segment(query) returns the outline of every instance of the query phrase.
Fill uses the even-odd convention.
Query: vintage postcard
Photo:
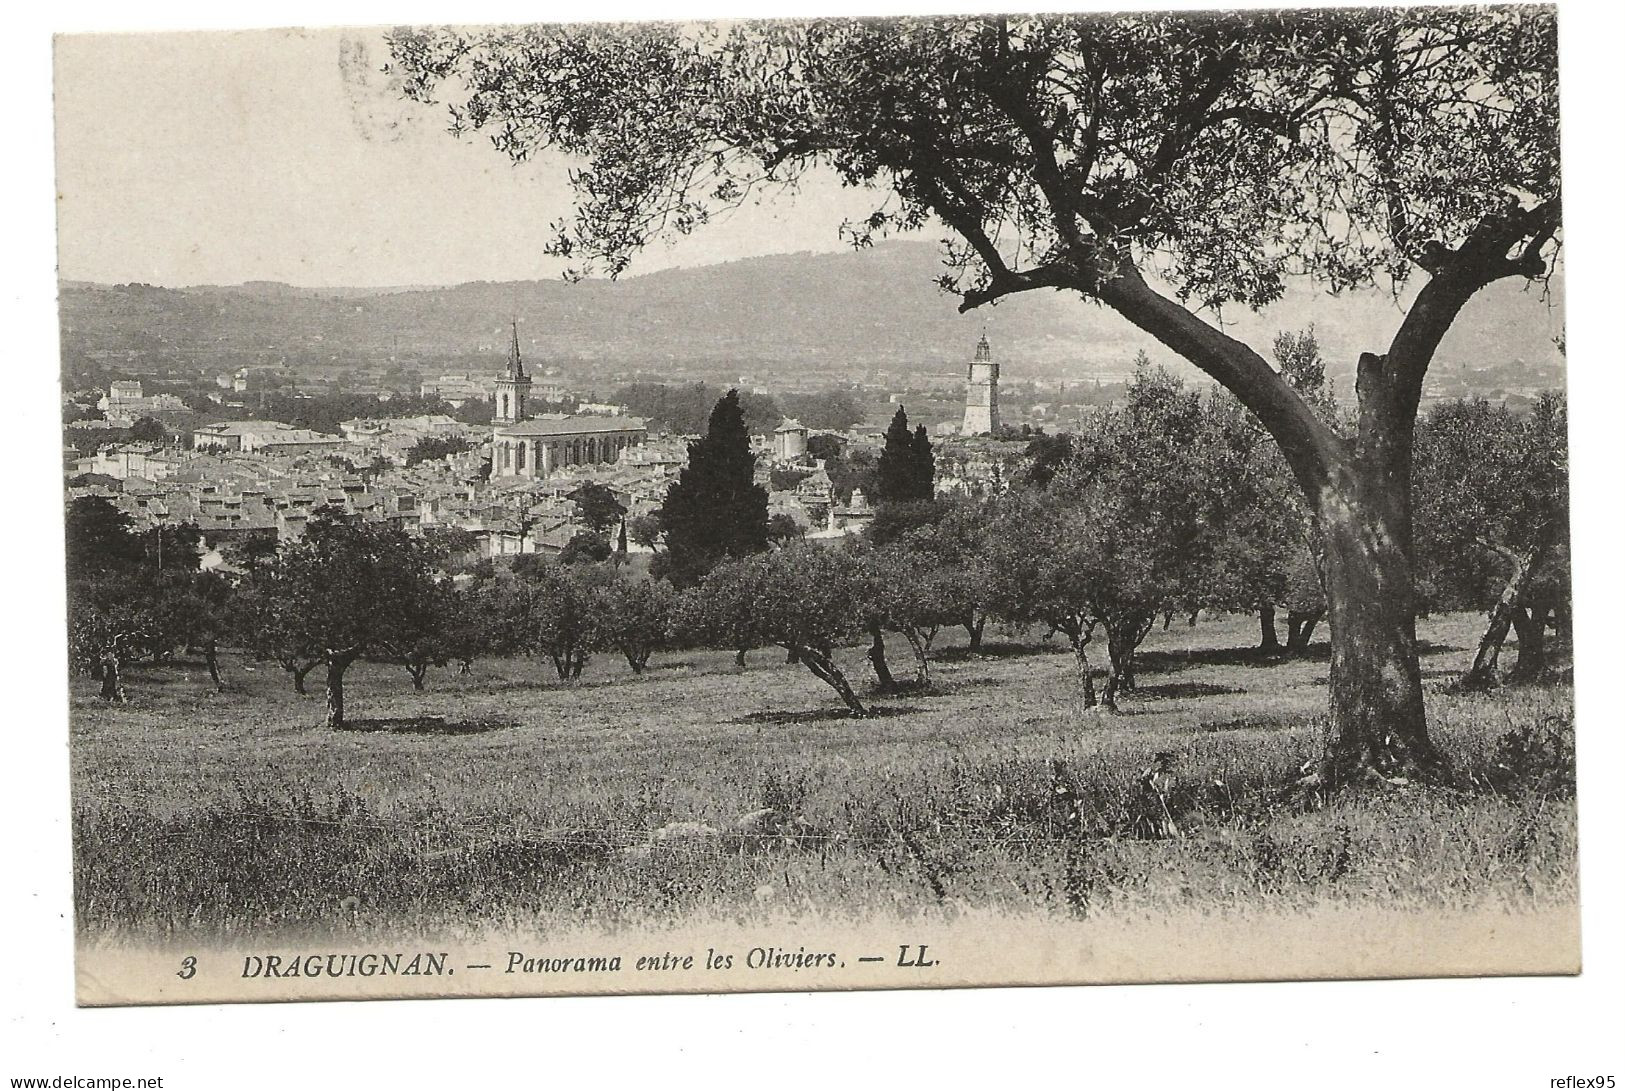
[[[82,1005],[1577,973],[1580,967],[1556,10],[1526,6],[71,34],[54,45],[77,998]]]

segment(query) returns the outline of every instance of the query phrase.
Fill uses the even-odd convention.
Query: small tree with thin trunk
[[[979,652],[989,613],[989,601],[985,580],[988,568],[989,528],[995,505],[989,501],[962,497],[942,497],[931,505],[933,517],[903,531],[897,541],[924,560],[933,574],[933,595],[946,612],[947,624],[964,627],[970,651]]]
[[[884,658],[883,630],[891,630],[903,636],[913,656],[914,672],[913,684],[918,688],[930,684],[929,653],[936,634],[945,625],[956,624],[966,607],[961,594],[966,574],[936,566],[931,557],[900,542],[875,549],[856,548],[849,551],[867,587],[862,596],[866,624],[871,635],[870,658],[883,685],[894,684]]]
[[[672,621],[676,595],[668,583],[656,580],[637,580],[616,569],[595,591],[597,619],[602,641],[620,651],[635,674],[645,670],[652,654],[666,645]]]
[[[469,629],[464,614],[467,607],[463,597],[447,579],[435,582],[422,600],[409,604],[400,616],[400,627],[385,640],[374,653],[404,667],[415,691],[423,691],[429,667],[444,667],[454,660],[473,655],[466,645]]]
[[[500,650],[546,656],[560,682],[578,679],[591,654],[604,644],[599,596],[602,588],[614,577],[610,566],[595,564],[567,565],[543,562],[520,576],[508,576],[491,581],[480,590],[480,607],[488,619],[491,643]]]
[[[1207,607],[1256,613],[1260,623],[1259,650],[1269,655],[1287,651],[1301,655],[1316,623],[1326,615],[1317,559],[1325,553],[1312,509],[1306,504],[1279,449],[1255,416],[1227,391],[1220,390],[1209,396],[1208,412],[1216,429],[1217,455],[1213,469],[1226,483],[1215,514],[1224,527],[1217,545],[1212,583],[1201,599]],[[1272,356],[1280,373],[1327,424],[1345,433],[1313,326],[1300,331],[1277,333]],[[1277,610],[1287,611],[1288,641],[1283,646],[1276,630]]]
[[[1085,710],[1097,707],[1098,697],[1089,652],[1098,625],[1097,606],[1105,576],[1088,514],[1075,506],[1064,504],[1048,493],[1023,491],[1007,495],[1000,504],[997,515],[987,526],[987,546],[977,573],[986,593],[988,608],[994,615],[1019,628],[1038,623],[1066,636],[1074,655],[1080,687],[1080,704]]]
[[[1103,628],[1112,669],[1104,695],[1105,704],[1115,709],[1118,696],[1136,688],[1135,654],[1159,616],[1195,613],[1212,587],[1219,544],[1224,534],[1224,503],[1231,487],[1232,451],[1208,404],[1165,371],[1141,369],[1130,384],[1124,406],[1095,412],[1079,431],[1076,453],[1055,476],[1047,493],[1053,501],[1077,507],[1085,520],[1068,526],[1063,547],[1080,555],[1080,563],[1092,576],[1079,591],[1089,595],[1089,616]]]

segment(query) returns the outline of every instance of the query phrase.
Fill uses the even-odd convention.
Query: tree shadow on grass
[[[850,719],[881,718],[918,713],[921,709],[909,706],[869,706],[869,717],[857,717],[848,709],[831,707],[789,712],[760,712],[748,714],[727,722],[737,725],[750,724],[768,724],[778,726],[785,726]]]
[[[930,653],[930,658],[937,663],[958,663],[983,659],[997,659],[1059,654],[1069,650],[1061,643],[1036,643],[986,642],[975,652],[964,646],[948,648]]]
[[[1136,667],[1144,673],[1171,673],[1197,666],[1234,666],[1258,668],[1277,667],[1295,662],[1316,661],[1330,661],[1330,644],[1313,644],[1302,655],[1289,655],[1284,651],[1266,651],[1255,646],[1232,648],[1181,650],[1139,650],[1135,656]]]
[[[1266,651],[1255,646],[1227,648],[1180,650],[1142,649],[1135,654],[1136,666],[1144,673],[1172,673],[1195,666],[1234,666],[1264,668],[1300,663],[1330,663],[1332,646],[1329,641],[1311,643],[1303,652],[1289,655],[1284,651]],[[1446,644],[1435,644],[1420,639],[1417,643],[1419,658],[1462,652],[1462,648]]]
[[[475,719],[449,722],[442,717],[431,716],[392,718],[356,719],[348,721],[342,730],[361,732],[379,732],[399,734],[449,735],[472,735],[516,727],[515,722],[493,719]]]
[[[1003,687],[1009,685],[1006,679],[991,677],[975,677],[973,678],[957,678],[947,681],[934,680],[924,695],[939,696]]]
[[[1152,701],[1177,700],[1242,693],[1247,691],[1239,688],[1200,682],[1171,682],[1158,684],[1137,686],[1129,698]]]

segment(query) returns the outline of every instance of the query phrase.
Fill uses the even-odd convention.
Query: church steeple
[[[511,323],[512,331],[505,372],[497,378],[495,385],[495,413],[493,423],[498,425],[513,424],[525,419],[527,414],[526,404],[532,382],[525,372],[520,352],[516,320]]]
[[[510,380],[522,380],[526,378],[520,353],[519,342],[517,334],[517,321],[513,320],[511,324],[512,335],[507,360],[507,373],[506,377]]]

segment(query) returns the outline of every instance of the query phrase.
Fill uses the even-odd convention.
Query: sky
[[[177,286],[271,280],[310,286],[384,286],[553,277],[564,264],[543,254],[549,224],[569,210],[561,162],[546,157],[516,166],[481,138],[459,139],[447,134],[445,109],[406,102],[381,71],[388,52],[381,31],[293,30],[131,35],[76,35],[57,38],[55,59],[59,270],[64,279]],[[839,249],[838,224],[869,212],[871,198],[826,179],[812,179],[796,196],[745,207],[689,238],[653,246],[635,261],[633,273],[781,252]]]

